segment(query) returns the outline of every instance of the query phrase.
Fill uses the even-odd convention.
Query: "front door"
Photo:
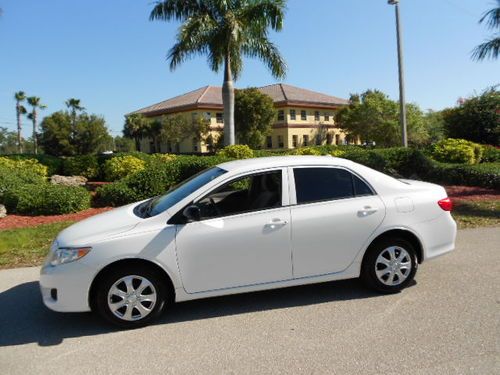
[[[292,273],[290,239],[290,207],[284,207],[283,188],[286,184],[286,170],[279,169],[238,177],[218,187],[195,203],[200,209],[201,220],[177,226],[176,244],[178,263],[183,284],[187,292],[191,293],[258,284],[291,279]]]

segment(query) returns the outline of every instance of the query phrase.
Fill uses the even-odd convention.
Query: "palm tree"
[[[22,115],[26,114],[26,109],[21,103],[25,101],[26,97],[25,93],[22,91],[17,91],[14,96],[16,101],[16,105],[17,127],[17,141],[18,153],[22,153],[23,151],[22,138]]]
[[[150,134],[151,120],[147,118],[140,114],[131,114],[127,116],[126,115],[126,119],[123,131],[124,136],[131,139],[134,139],[136,148],[137,151],[141,151],[140,142],[142,138]]]
[[[491,39],[487,40],[483,43],[478,46],[473,50],[472,57],[474,60],[479,61],[483,60],[487,58],[493,59],[497,59],[500,51],[500,0],[497,0],[497,7],[491,9],[484,14],[480,20],[479,23],[485,22],[488,29],[497,31]]]
[[[81,107],[80,99],[73,98],[69,98],[65,103],[68,108],[70,111],[72,119],[72,122],[73,132],[76,126],[76,122],[77,112],[84,111],[85,109],[82,105]]]
[[[224,66],[224,80],[222,90],[224,108],[225,144],[234,144],[235,140],[234,125],[234,89],[233,80],[238,78],[242,70],[242,57],[257,57],[267,65],[274,77],[284,78],[286,70],[286,64],[275,45],[268,39],[268,28],[279,32],[282,28],[286,0],[163,0],[156,3],[150,15],[150,20],[177,20],[183,22],[179,30],[176,42],[169,52],[170,69],[174,70],[177,66],[192,56],[206,54],[210,68],[216,73]]]
[[[32,96],[34,97],[28,97],[27,100],[28,104],[33,107],[32,108],[32,112],[28,114],[28,118],[32,120],[33,124],[33,134],[34,150],[34,154],[37,154],[38,150],[37,137],[37,109],[38,109],[42,110],[46,108],[46,105],[41,104],[40,101],[41,99],[38,97]]]

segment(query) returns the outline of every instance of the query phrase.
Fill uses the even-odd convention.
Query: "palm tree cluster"
[[[497,0],[497,7],[491,9],[485,13],[482,17],[479,22],[486,24],[487,28],[496,32],[493,37],[476,47],[473,51],[472,55],[473,59],[479,61],[483,60],[487,58],[493,59],[497,59],[500,51],[500,0]]]
[[[162,20],[167,21],[176,20],[182,22],[177,37],[177,41],[167,54],[171,71],[191,57],[197,55],[207,55],[208,64],[214,72],[219,72],[224,67],[224,78],[222,90],[224,109],[224,136],[226,145],[235,143],[234,119],[234,88],[233,79],[237,79],[240,75],[243,67],[243,57],[258,58],[266,64],[274,77],[283,78],[286,72],[286,64],[278,49],[269,39],[269,29],[281,31],[283,24],[286,0],[163,0],[156,3],[150,15],[150,20]]]
[[[21,153],[23,152],[22,136],[22,115],[27,114],[28,119],[32,120],[33,128],[33,134],[34,154],[38,153],[37,137],[38,119],[38,110],[42,110],[46,108],[46,105],[42,104],[40,97],[33,96],[27,97],[24,91],[19,91],[14,94],[14,96],[16,103],[17,127],[17,134],[18,152]],[[22,104],[26,101],[31,107],[31,111],[28,112],[27,108]]]
[[[16,102],[17,132],[17,141],[18,153],[23,153],[22,126],[22,116],[27,114],[27,118],[32,121],[33,129],[33,153],[38,154],[38,112],[48,107],[41,103],[41,98],[36,96],[27,97],[24,91],[19,91],[14,94],[14,98]],[[76,123],[77,113],[86,110],[81,104],[79,99],[69,98],[65,103],[71,113],[73,132],[77,124]],[[32,108],[29,112],[23,104],[25,102]]]

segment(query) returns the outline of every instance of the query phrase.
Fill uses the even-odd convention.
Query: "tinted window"
[[[199,201],[196,205],[200,208],[201,218],[206,219],[216,217],[225,216],[277,207],[280,207],[282,202],[282,171],[273,171],[273,172],[257,174],[236,179],[218,188]]]
[[[373,193],[369,186],[363,181],[360,178],[355,175],[353,175],[354,188],[356,197],[357,196],[369,195],[373,195]]]
[[[297,202],[299,204],[318,201],[329,200],[354,197],[354,190],[352,174],[344,169],[330,168],[295,168],[294,175],[296,188]]]

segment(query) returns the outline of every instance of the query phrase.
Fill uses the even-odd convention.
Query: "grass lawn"
[[[26,266],[35,266],[41,264],[49,249],[52,242],[60,231],[74,222],[71,221],[44,224],[34,227],[20,228],[0,231],[0,268],[10,268]]]
[[[453,217],[456,221],[459,228],[472,228],[482,226],[496,226],[500,225],[500,200],[469,201],[459,200],[458,199],[453,202],[455,202],[455,206],[452,212]]]

